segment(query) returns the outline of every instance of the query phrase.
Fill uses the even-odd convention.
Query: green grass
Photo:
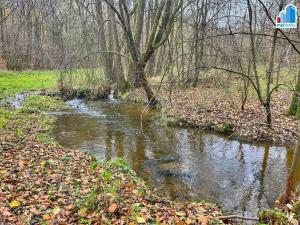
[[[24,100],[22,111],[25,112],[29,113],[47,111],[57,111],[62,109],[65,107],[65,103],[61,100],[57,98],[46,96],[29,96]]]
[[[51,89],[55,88],[56,84],[57,76],[55,71],[26,71],[22,72],[6,71],[0,71],[0,100],[22,92],[42,90],[45,89]]]

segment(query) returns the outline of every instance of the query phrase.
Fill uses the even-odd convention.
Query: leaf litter
[[[164,116],[170,121],[179,126],[186,127],[193,127],[205,130],[213,130],[218,132],[228,125],[232,127],[233,134],[229,136],[239,139],[250,141],[275,143],[282,145],[294,145],[297,139],[296,134],[300,126],[300,121],[293,117],[286,116],[291,98],[291,93],[285,90],[278,90],[274,95],[272,99],[272,108],[273,126],[269,128],[266,124],[266,114],[264,109],[255,96],[249,96],[244,110],[241,110],[241,99],[239,94],[236,89],[230,90],[220,88],[200,86],[200,87],[182,89],[178,88],[171,91],[168,87],[164,87],[156,94],[162,105]],[[146,103],[147,99],[142,89],[133,89],[126,95],[129,101]]]

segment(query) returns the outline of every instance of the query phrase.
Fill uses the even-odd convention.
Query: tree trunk
[[[153,0],[149,0],[148,3],[148,15],[147,13],[148,18],[146,21],[146,28],[145,26],[146,32],[146,39],[145,43],[148,43],[150,35],[150,31],[153,25],[154,17],[154,16],[156,13],[156,8],[157,6],[154,7]],[[152,77],[155,76],[155,70],[154,72],[155,66],[155,53],[153,53],[153,54],[149,60],[149,61],[146,67],[146,73],[148,77]]]
[[[280,195],[278,200],[280,205],[282,206],[288,203],[289,203],[292,194],[293,188],[294,190],[295,180],[296,170],[299,163],[300,153],[300,136],[298,136],[297,146],[296,147],[294,151],[292,163],[288,176],[287,181],[286,188],[285,192],[284,192]]]
[[[155,72],[156,75],[160,75],[163,67],[164,56],[166,55],[165,52],[165,48],[166,46],[165,45],[161,47],[158,54],[158,59],[156,63],[156,67]]]
[[[150,77],[156,76],[155,69],[155,58],[156,54],[154,53],[151,57],[148,63],[147,68],[147,75]]]
[[[41,69],[41,65],[43,57],[42,50],[42,43],[41,39],[42,33],[42,26],[39,17],[36,16],[34,25],[35,29],[34,35],[35,49],[34,61],[33,63],[34,69]]]
[[[117,82],[118,89],[121,90],[124,88],[125,84],[124,72],[122,63],[122,59],[120,55],[116,54],[114,56],[114,71]],[[114,42],[113,43],[114,47],[114,51],[119,52],[121,52],[121,48],[120,44],[119,39],[117,28],[117,24],[115,16],[111,8],[109,7],[108,6],[108,11],[109,19],[111,20],[110,23],[112,23],[112,30]],[[111,4],[113,4],[113,1],[111,1]]]
[[[249,83],[247,79],[246,81],[245,77],[243,80],[243,84],[242,97],[241,110],[244,111],[246,102],[247,102],[248,96],[248,91]]]
[[[267,117],[267,124],[270,126],[272,123],[272,119],[271,106],[270,101],[266,101],[268,102],[264,105],[266,111]]]
[[[158,102],[153,91],[152,90],[146,78],[145,70],[146,64],[142,62],[143,63],[138,62],[134,62],[133,65],[137,65],[133,67],[135,77],[139,80],[141,85],[144,89],[147,96],[149,106],[154,108],[155,107],[157,106]]]
[[[2,6],[2,2],[1,0],[0,11],[0,20],[4,22],[1,22],[0,25],[0,56],[2,57],[4,55],[5,51],[4,46],[5,48],[4,39],[4,23],[6,23],[2,20],[4,20],[4,11]]]
[[[107,51],[107,43],[105,33],[103,13],[102,6],[102,1],[98,0],[97,0],[96,4],[97,14],[97,20],[99,28],[99,38],[100,50],[104,52]],[[110,54],[102,54],[101,58],[102,64],[104,71],[105,75],[108,79],[113,81],[113,66],[112,55]]]
[[[32,21],[31,6],[28,5],[27,8],[28,11],[26,17],[26,24],[27,42],[26,50],[27,56],[26,69],[32,69],[32,47],[33,43],[32,36]]]
[[[130,85],[136,88],[141,87],[141,83],[138,76],[135,75],[137,75],[136,70],[137,65],[135,65],[135,62],[130,61],[128,65],[128,81]]]
[[[295,148],[293,157],[292,166],[291,166],[287,181],[286,193],[288,197],[290,197],[293,190],[294,181],[293,177],[294,178],[299,159],[300,155],[300,137],[298,137],[298,142],[296,148]]]
[[[288,112],[288,116],[289,115],[297,116],[295,115],[300,114],[299,98],[300,96],[299,97],[300,87],[300,68],[298,72],[297,82],[295,88],[295,89],[291,102]]]

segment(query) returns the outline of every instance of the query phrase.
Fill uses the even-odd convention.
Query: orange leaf
[[[108,210],[110,213],[114,213],[117,208],[118,207],[116,203],[114,203],[110,205],[108,209]]]
[[[200,222],[202,223],[200,224],[207,225],[209,221],[208,220],[205,216],[200,216],[196,219]]]
[[[44,216],[43,214],[43,219],[46,221],[51,220],[51,216],[49,214],[45,214]]]
[[[140,197],[142,195],[139,191],[135,189],[135,190],[132,191],[132,192],[135,196]]]

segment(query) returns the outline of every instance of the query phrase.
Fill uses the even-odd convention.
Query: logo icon
[[[284,8],[286,9],[282,10],[276,18],[276,28],[283,28],[281,29],[288,28],[297,28],[297,20],[298,18],[297,13],[297,9],[294,5],[290,4],[289,4]]]

